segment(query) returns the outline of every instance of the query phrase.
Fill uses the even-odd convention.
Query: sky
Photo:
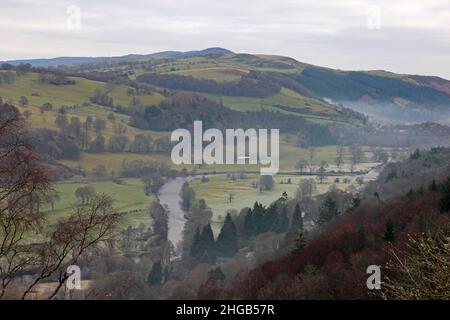
[[[222,47],[241,53],[277,54],[292,57],[300,61],[322,66],[348,70],[387,70],[400,73],[434,75],[450,79],[450,0],[381,0],[377,1],[359,0],[195,0],[89,0],[0,0],[0,60],[65,56],[115,56],[133,53],[145,54],[168,50],[188,51],[214,47]]]

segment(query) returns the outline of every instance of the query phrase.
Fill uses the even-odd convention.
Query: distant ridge
[[[184,52],[180,51],[165,51],[146,55],[136,54],[130,54],[122,56],[110,57],[62,57],[37,59],[33,59],[11,60],[1,62],[3,63],[8,63],[14,65],[29,63],[33,66],[40,67],[54,67],[64,65],[84,64],[93,63],[98,63],[110,61],[113,62],[138,59],[155,57],[156,58],[189,58],[199,56],[219,56],[234,53],[230,50],[218,47],[213,47],[202,50],[188,51]]]

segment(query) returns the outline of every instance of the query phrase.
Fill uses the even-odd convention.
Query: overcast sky
[[[224,47],[236,52],[278,54],[292,57],[298,60],[318,65],[351,70],[381,69],[405,73],[437,75],[450,79],[450,0],[382,0],[378,1],[356,0],[198,0],[102,0],[76,0],[72,1],[56,0],[0,0],[0,60],[65,56],[112,56],[133,53],[150,53],[167,50],[193,50],[216,46]]]

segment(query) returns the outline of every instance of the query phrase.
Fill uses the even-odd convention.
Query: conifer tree
[[[386,222],[385,229],[383,240],[386,241],[391,242],[395,240],[395,229],[394,222],[390,219]]]
[[[437,183],[436,185],[436,181],[433,177],[432,183],[430,185],[429,190],[434,192],[438,190]]]
[[[199,245],[200,243],[200,231],[201,230],[197,229],[192,242],[190,250],[190,256],[198,259],[200,255]]]
[[[210,223],[208,223],[203,229],[201,233],[199,238],[198,251],[198,257],[199,261],[208,263],[212,263],[215,262],[215,244],[214,237]]]
[[[147,279],[147,283],[150,285],[159,284],[161,284],[162,280],[162,268],[161,263],[162,262],[158,261],[154,263],[150,272]]]
[[[277,203],[275,202],[270,205],[267,209],[263,208],[262,209],[262,215],[263,219],[260,222],[260,228],[259,233],[263,233],[269,231],[277,231],[279,220],[278,212],[277,207]]]
[[[289,220],[286,207],[285,204],[282,208],[278,221],[278,225],[277,232],[282,233],[286,232],[288,230],[289,226]]]
[[[303,219],[299,204],[297,203],[292,217],[291,224],[291,229],[294,230],[298,230],[296,229],[303,230]]]
[[[243,229],[244,237],[248,239],[252,238],[256,233],[256,228],[253,217],[253,213],[252,209],[248,209],[247,213],[244,218],[244,225]]]
[[[357,195],[352,198],[351,210],[355,210],[361,203],[361,198],[360,200],[359,194],[355,194]]]
[[[216,245],[217,251],[219,256],[226,257],[231,257],[235,255],[238,250],[238,239],[237,230],[235,225],[229,212],[226,217],[217,240]]]
[[[450,177],[441,187],[442,194],[441,198],[439,202],[439,208],[441,212],[449,212],[450,210]]]
[[[299,231],[297,237],[295,241],[295,251],[299,251],[303,249],[306,243],[306,241],[305,236],[303,231]]]
[[[413,188],[411,187],[407,193],[407,196],[409,200],[413,200],[415,195],[415,192]]]
[[[323,225],[329,222],[335,218],[339,215],[339,210],[336,202],[333,198],[328,196],[325,200],[320,209],[319,218],[318,223],[319,221],[319,224]]]
[[[256,201],[253,209],[252,212],[252,223],[254,224],[254,228],[255,234],[253,235],[259,234],[266,231],[266,227],[267,223],[266,218],[266,211],[262,204],[257,203]]]
[[[220,283],[222,283],[225,281],[226,277],[219,265],[219,267],[212,269],[208,272],[208,276],[216,280]]]

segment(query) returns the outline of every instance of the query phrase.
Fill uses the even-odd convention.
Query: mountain
[[[122,56],[110,57],[63,57],[36,59],[10,60],[4,62],[14,65],[24,64],[28,63],[36,67],[53,67],[66,65],[85,64],[89,63],[116,62],[156,57],[159,58],[184,58],[220,55],[229,54],[233,54],[232,51],[226,49],[215,47],[217,48],[208,48],[203,50],[182,52],[180,51],[167,51],[145,55],[137,54],[130,54]]]
[[[147,55],[147,57],[152,57],[173,58],[189,58],[196,57],[215,56],[219,56],[229,54],[234,54],[233,52],[227,49],[216,47],[212,47],[214,48],[208,48],[203,50],[189,51],[185,52],[175,51],[167,51],[154,54]]]

